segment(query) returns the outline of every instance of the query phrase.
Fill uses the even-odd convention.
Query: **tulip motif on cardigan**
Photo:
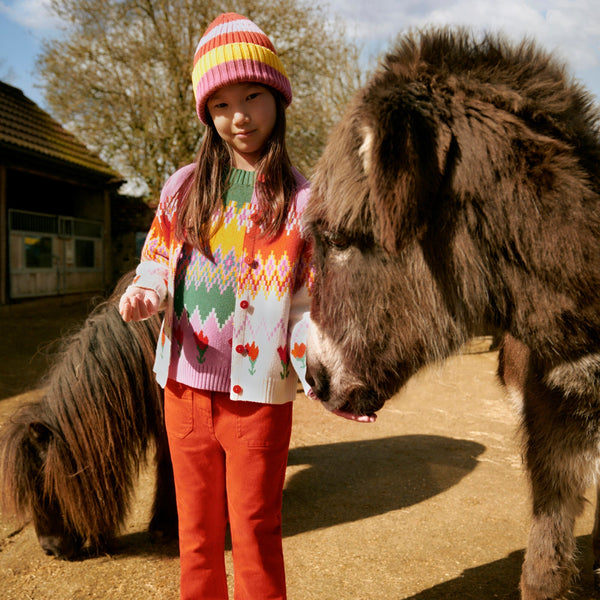
[[[307,368],[306,367],[306,343],[295,343],[291,353],[294,358],[299,362],[303,369]]]
[[[194,337],[196,345],[198,352],[197,360],[201,365],[205,360],[205,354],[207,350],[209,342],[208,338],[204,335],[203,331],[197,332],[199,333],[194,332]]]
[[[287,344],[286,346],[279,346],[277,349],[282,366],[282,370],[280,373],[281,378],[284,379],[288,376],[289,372],[289,360],[287,348]]]
[[[249,359],[251,364],[251,368],[249,370],[250,375],[254,375],[256,371],[255,365],[259,354],[259,349],[256,345],[254,341],[250,344],[246,344],[245,347]]]

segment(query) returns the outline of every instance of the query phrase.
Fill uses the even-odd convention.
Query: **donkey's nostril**
[[[323,364],[319,363],[318,368],[307,371],[307,376],[306,378],[307,382],[311,387],[314,394],[318,400],[325,402],[328,400],[330,392],[330,377],[326,368]]]

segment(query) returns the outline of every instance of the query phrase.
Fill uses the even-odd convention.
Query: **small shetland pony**
[[[316,282],[307,357],[308,377],[315,393],[329,409],[361,414],[375,413],[420,367],[447,357],[481,329],[506,332],[499,375],[521,397],[525,463],[531,483],[533,518],[521,580],[522,600],[556,600],[567,595],[575,568],[573,522],[583,509],[585,488],[592,483],[600,467],[600,115],[589,93],[566,76],[564,65],[529,41],[514,45],[492,35],[477,39],[464,30],[435,29],[403,36],[366,85],[350,103],[317,164],[306,221],[315,241]],[[594,551],[600,557],[600,534],[595,528]]]
[[[118,299],[131,278],[130,274],[120,282],[112,296],[93,310],[79,331],[64,339],[59,352],[43,383],[45,391],[41,400],[26,404],[16,411],[0,431],[0,495],[4,511],[24,519],[32,519],[40,545],[47,554],[68,558],[75,558],[87,544],[94,551],[106,549],[124,521],[139,468],[150,447],[154,447],[157,471],[156,491],[149,530],[162,539],[176,538],[177,522],[173,477],[163,420],[162,391],[156,383],[152,369],[160,321],[159,317],[136,323],[125,324],[118,313]]]

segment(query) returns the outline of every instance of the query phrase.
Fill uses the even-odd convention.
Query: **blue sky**
[[[46,8],[48,0],[0,0],[0,79],[23,90],[26,95],[37,103],[43,106],[42,92],[35,86],[39,79],[35,72],[35,59],[40,50],[40,46],[44,38],[56,34],[56,23],[49,14]]]
[[[373,56],[387,48],[396,35],[404,29],[431,24],[458,24],[470,26],[477,30],[501,31],[511,38],[519,39],[525,35],[533,37],[543,46],[558,53],[569,66],[572,74],[578,79],[600,100],[600,9],[597,0],[368,0],[329,0],[330,11],[340,16],[347,25],[349,35],[361,43],[366,57]],[[46,8],[49,0],[0,0],[0,79],[22,89],[26,95],[44,107],[41,91],[35,86],[39,79],[35,72],[35,59],[43,39],[57,34],[56,25]]]

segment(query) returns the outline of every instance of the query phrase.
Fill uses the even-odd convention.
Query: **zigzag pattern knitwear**
[[[169,373],[170,378],[194,388],[228,392],[230,385],[231,359],[234,315],[245,228],[245,224],[249,217],[255,177],[255,172],[232,169],[228,181],[228,187],[225,197],[225,209],[222,219],[218,216],[213,217],[213,226],[218,228],[210,242],[215,262],[210,261],[194,248],[185,244],[176,271],[174,298],[174,344]]]
[[[209,98],[217,89],[233,83],[254,82],[269,86],[281,92],[288,106],[292,100],[292,93],[290,81],[271,41],[259,27],[247,18],[235,13],[227,13],[219,16],[210,24],[200,41],[195,52],[192,79],[198,117],[206,125],[208,121],[206,105]]]

